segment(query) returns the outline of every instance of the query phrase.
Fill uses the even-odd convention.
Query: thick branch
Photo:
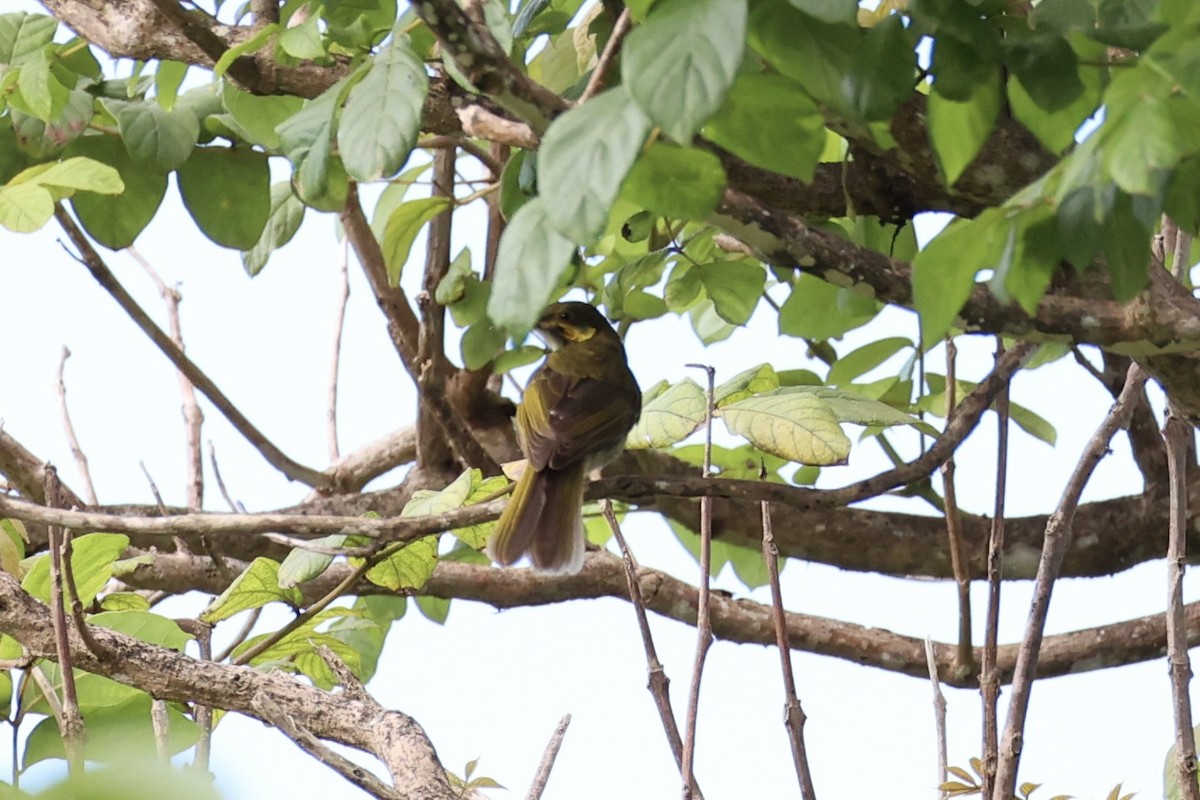
[[[503,569],[446,561],[441,561],[420,593],[445,598],[474,600],[502,609],[607,597],[629,600],[629,591],[621,559],[611,553],[588,553],[582,572],[571,577],[525,570]],[[788,642],[794,650],[830,656],[928,680],[924,638],[818,616],[786,612]],[[1042,643],[1039,676],[1054,677],[1161,658],[1166,654],[1165,616],[1158,614],[1046,637]],[[231,581],[204,556],[160,553],[122,580],[137,588],[181,593],[195,589],[218,595]],[[712,598],[712,631],[717,638],[737,643],[771,645],[775,643],[772,606],[715,592]],[[647,608],[665,617],[694,626],[697,607],[697,588],[663,573],[643,566],[637,575]],[[977,688],[976,678],[953,675],[955,644],[934,643],[937,666],[949,686]],[[322,575],[302,587],[306,598],[318,598],[347,576],[350,567],[335,563]],[[997,655],[998,678],[1003,684],[1011,681],[1018,643],[1000,645]],[[1185,605],[1188,646],[1200,645],[1200,601]],[[351,591],[360,594],[383,594],[391,591],[363,581]],[[232,563],[235,571],[246,564]]]
[[[93,632],[105,656],[101,657],[89,650],[72,627],[70,645],[75,667],[145,690],[153,698],[222,708],[271,722],[260,708],[264,701],[314,735],[373,753],[387,765],[396,788],[411,799],[450,800],[455,797],[431,743],[417,722],[401,712],[386,710],[376,705],[309,687],[284,674],[193,659],[176,651],[146,643],[132,637],[97,627]],[[55,659],[54,635],[48,609],[21,589],[13,577],[0,573],[0,630],[21,643],[32,656]]]

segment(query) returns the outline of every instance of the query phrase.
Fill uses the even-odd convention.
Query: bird
[[[639,418],[643,396],[628,363],[623,341],[599,310],[585,302],[560,302],[547,306],[534,329],[551,351],[529,380],[515,416],[516,437],[527,462],[488,544],[487,553],[498,565],[509,566],[528,554],[536,570],[574,574],[582,567],[585,538],[581,511],[586,475],[615,459],[623,449],[627,435]]]

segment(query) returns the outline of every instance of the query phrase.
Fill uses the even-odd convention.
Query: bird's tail
[[[518,480],[512,495],[499,520],[487,549],[488,555],[502,565],[512,564],[526,554],[530,555],[534,566],[543,571],[570,573],[578,572],[582,565],[584,546],[584,534],[581,510],[585,477],[584,465],[579,463],[558,471],[548,468],[538,471],[527,469]]]

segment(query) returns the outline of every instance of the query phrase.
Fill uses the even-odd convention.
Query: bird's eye
[[[564,310],[559,313],[559,319],[565,322],[570,320],[570,313]]]

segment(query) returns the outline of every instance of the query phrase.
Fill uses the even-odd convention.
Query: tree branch
[[[55,217],[79,252],[79,260],[99,283],[182,374],[208,398],[244,438],[273,466],[290,479],[315,487],[329,485],[327,476],[288,457],[259,431],[224,394],[216,385],[145,312],[119,282],[83,233],[61,205],[55,205]]]

